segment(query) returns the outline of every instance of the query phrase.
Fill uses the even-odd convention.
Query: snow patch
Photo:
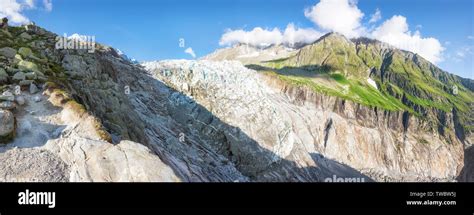
[[[373,79],[369,78],[368,77],[367,82],[376,89],[378,90],[377,84],[376,83]]]

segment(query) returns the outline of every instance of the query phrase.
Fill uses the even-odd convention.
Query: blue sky
[[[305,15],[305,11],[318,4],[320,0],[161,0],[157,1],[149,0],[121,1],[123,0],[53,0],[51,11],[43,9],[39,0],[36,7],[19,12],[29,19],[58,34],[66,33],[70,35],[74,33],[96,36],[97,41],[120,49],[131,57],[141,61],[181,58],[191,59],[192,57],[184,52],[185,48],[191,47],[199,58],[221,47],[219,42],[226,29],[251,31],[255,27],[266,29],[278,28],[283,32],[290,22],[299,28],[311,28],[323,33],[332,30],[323,28]],[[436,64],[449,72],[474,79],[473,58],[474,47],[473,18],[474,9],[473,0],[360,0],[356,2],[349,0],[364,15],[359,21],[362,26],[370,31],[380,26],[395,15],[400,15],[405,18],[412,36],[417,29],[423,38],[434,37],[445,50],[441,53],[441,59]],[[381,19],[376,22],[369,23],[370,18],[377,8],[381,11]],[[186,47],[179,47],[179,38],[184,38]]]

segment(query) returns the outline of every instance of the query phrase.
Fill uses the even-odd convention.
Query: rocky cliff
[[[71,83],[75,76],[65,72],[62,61],[67,51],[54,49],[57,35],[35,26],[23,26],[21,27],[9,27],[8,31],[0,30],[0,74],[1,78],[0,115],[0,170],[0,181],[159,181],[181,181],[167,165],[149,149],[140,143],[124,140],[115,145],[111,144],[112,140],[111,135],[101,121],[90,108],[86,109],[72,87]],[[83,55],[87,55],[85,51],[80,51]]]

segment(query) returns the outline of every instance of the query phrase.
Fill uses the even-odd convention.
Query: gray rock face
[[[465,165],[461,173],[457,179],[462,182],[473,182],[474,180],[474,147],[471,145],[466,148],[465,153],[464,161]]]
[[[74,134],[70,134],[67,138],[63,138],[49,142],[45,147],[65,161],[70,170],[69,177],[69,181],[74,182],[146,182],[154,181],[155,182],[177,182],[181,180],[174,174],[173,170],[161,162],[162,161],[146,147],[140,144],[128,141],[124,141],[116,145],[111,144],[99,141],[93,141],[79,137]]]
[[[64,56],[63,65],[66,70],[76,74],[78,78],[72,81],[72,86],[80,98],[98,117],[102,119],[105,126],[109,128],[115,140],[130,140],[141,143],[147,146],[172,168],[181,181],[248,181],[249,179],[236,169],[234,163],[230,161],[209,144],[208,141],[217,142],[226,138],[222,132],[214,133],[209,126],[205,129],[195,129],[183,122],[174,119],[186,116],[183,111],[190,111],[184,106],[179,106],[170,100],[176,92],[171,90],[161,82],[152,78],[143,70],[136,66],[131,66],[129,62],[124,61],[120,56],[114,57],[110,48],[99,52],[94,56],[88,55]],[[211,132],[216,137],[205,139],[203,134]],[[101,77],[92,80],[86,77]]]

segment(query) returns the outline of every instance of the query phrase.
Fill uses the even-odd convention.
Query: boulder
[[[0,110],[0,143],[6,143],[13,139],[15,132],[15,118],[13,114],[13,113],[7,110]]]
[[[21,70],[14,68],[9,67],[9,68],[6,69],[6,72],[11,76],[12,76],[18,72],[22,71]]]
[[[29,61],[23,60],[21,60],[18,64],[18,68],[22,70],[27,70],[36,72],[37,70],[39,73],[39,67],[34,63]]]
[[[16,108],[16,104],[14,102],[10,101],[2,101],[4,102],[0,102],[0,109],[7,110],[12,110]]]
[[[35,72],[27,72],[26,74],[25,72],[26,79],[29,80],[33,80],[37,79],[37,76]]]
[[[21,106],[25,104],[26,102],[26,101],[24,97],[20,95],[21,96],[16,96],[15,100],[17,104]]]
[[[5,47],[0,49],[0,55],[4,56],[8,58],[14,58],[16,54],[17,53],[15,49],[9,47]]]
[[[23,58],[27,58],[32,55],[32,50],[30,48],[22,47],[18,50],[18,52]]]
[[[17,72],[12,78],[14,81],[22,81],[26,79],[25,73],[21,72]]]
[[[8,80],[8,73],[4,70],[6,69],[0,68],[0,83],[6,83]]]
[[[34,72],[38,79],[40,77],[45,77],[45,76],[42,72],[38,71],[34,71]]]
[[[0,101],[13,101],[15,100],[15,96],[10,92],[9,91],[5,91],[4,94],[3,92],[1,96],[0,94]]]
[[[23,80],[18,83],[18,84],[23,87],[29,87],[33,82],[33,80]]]
[[[30,94],[34,94],[38,92],[39,90],[37,86],[35,84],[31,83],[29,88]]]
[[[19,54],[15,54],[14,59],[15,57],[15,60],[19,62],[23,60],[22,56]]]
[[[34,102],[39,102],[43,99],[38,95],[37,95],[32,98]]]
[[[24,39],[25,40],[31,40],[32,38],[32,36],[25,32],[21,34],[20,33],[20,38]]]

